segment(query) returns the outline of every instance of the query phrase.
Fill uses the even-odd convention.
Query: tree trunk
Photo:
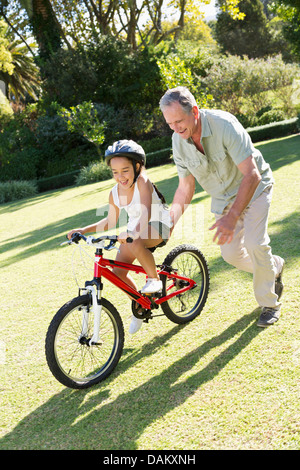
[[[130,10],[129,16],[129,20],[127,32],[127,41],[131,46],[133,50],[135,50],[137,46],[136,41],[136,30],[137,24],[136,13],[137,9],[136,0],[130,0],[128,1],[129,7],[129,12]]]
[[[61,48],[61,29],[51,5],[50,0],[31,0],[26,2],[22,2],[28,14],[33,33],[39,46],[39,54],[41,62],[43,62],[49,58],[56,51]]]

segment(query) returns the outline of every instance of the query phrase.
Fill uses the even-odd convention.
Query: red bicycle
[[[142,319],[146,322],[158,315],[154,315],[155,311],[160,307],[169,320],[180,325],[191,321],[200,314],[205,304],[209,289],[209,271],[207,263],[201,251],[192,245],[180,245],[173,249],[167,256],[162,264],[157,266],[158,273],[163,284],[162,294],[145,295],[134,289],[124,282],[111,271],[115,267],[146,275],[145,271],[140,265],[128,264],[104,258],[102,249],[111,250],[118,240],[117,236],[86,237],[76,232],[67,244],[72,244],[84,240],[88,245],[96,247],[94,266],[94,279],[85,282],[85,287],[79,289],[79,295],[68,302],[60,308],[50,323],[46,337],[45,347],[47,363],[54,377],[65,386],[76,389],[87,388],[107,378],[116,367],[122,354],[124,343],[124,329],[121,317],[114,305],[102,296],[104,278],[130,296],[132,300],[132,313],[138,318]]]

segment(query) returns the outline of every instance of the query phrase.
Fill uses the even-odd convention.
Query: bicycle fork
[[[79,338],[79,342],[82,342],[85,337],[85,342],[88,346],[99,345],[103,342],[99,339],[100,322],[102,309],[101,300],[101,294],[99,289],[98,293],[94,285],[87,285],[83,290],[84,295],[90,293],[92,301],[92,304],[94,315],[93,336],[89,339],[87,338],[88,334],[89,317],[89,313],[90,307],[88,306],[83,309],[82,324],[82,328],[81,333]]]

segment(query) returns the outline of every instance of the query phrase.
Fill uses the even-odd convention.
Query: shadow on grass
[[[107,211],[108,206],[104,205],[99,208],[95,208],[82,212],[70,217],[66,217],[60,220],[10,239],[4,240],[0,243],[0,253],[6,253],[12,250],[18,249],[18,253],[8,257],[0,262],[0,267],[5,267],[42,252],[57,249],[65,239],[62,233],[66,233],[74,227],[80,227],[91,224],[105,216]],[[204,191],[198,186],[195,199],[193,203],[197,203],[206,197],[210,197],[205,193],[202,197],[197,194]],[[30,204],[29,199],[27,202],[11,204],[17,211],[17,207],[22,208]],[[46,198],[46,196],[39,196],[38,203]],[[33,205],[35,200],[31,200]],[[120,227],[124,224],[121,222]]]
[[[91,220],[95,220],[95,208],[81,213],[71,217],[67,217],[59,221],[31,231],[18,236],[14,238],[3,241],[0,247],[0,254],[18,248],[18,253],[9,257],[0,262],[0,267],[5,267],[40,253],[44,251],[48,251],[53,249],[57,249],[62,242],[66,241],[66,237],[62,236],[62,232],[66,234],[70,230],[74,227],[83,226],[89,224]]]
[[[260,150],[265,160],[270,164],[272,171],[275,171],[284,166],[291,164],[296,161],[299,160],[300,156],[299,147],[300,149],[300,135],[298,134],[274,141],[269,142],[265,142],[261,144],[255,144],[255,147]]]
[[[283,219],[277,220],[270,224],[269,225],[270,228],[275,228],[277,232],[270,235],[271,241],[272,250],[275,255],[277,251],[279,255],[286,259],[288,259],[300,256],[300,205],[298,210],[290,214]]]
[[[218,335],[200,345],[167,368],[130,392],[121,394],[111,402],[105,403],[109,396],[109,386],[112,381],[122,380],[122,374],[130,375],[130,369],[143,357],[152,355],[183,328],[188,326],[176,326],[161,337],[157,337],[137,351],[127,352],[112,375],[105,381],[92,389],[95,393],[88,395],[88,390],[76,391],[65,389],[26,417],[8,434],[0,440],[0,449],[72,449],[133,450],[138,448],[138,439],[145,429],[177,407],[183,404],[197,391],[201,390],[201,386],[214,379],[228,363],[244,350],[261,331],[256,325],[258,309],[245,315]],[[190,375],[184,380],[179,379],[185,374],[197,365],[198,361],[212,350],[221,346],[236,335],[240,335],[210,362]]]
[[[0,254],[19,247],[18,253],[0,262],[0,267],[5,267],[42,252],[50,250],[57,249],[65,239],[61,234],[66,233],[72,227],[80,226],[89,224],[91,221],[96,219],[95,214],[95,208],[61,220],[57,222],[21,235],[13,239],[3,242],[0,248]],[[295,211],[279,221],[273,222],[270,227],[275,226],[278,231],[276,234],[271,235],[271,245],[273,254],[278,254],[287,260],[293,257],[299,257],[300,253],[299,241],[300,237],[299,223],[296,221],[300,219],[300,211]],[[209,263],[211,272],[226,269],[233,269],[227,264],[220,257]]]
[[[0,215],[7,213],[14,213],[27,207],[32,207],[48,199],[49,195],[52,197],[58,196],[64,191],[62,190],[57,190],[49,192],[41,193],[37,195],[19,200],[13,201],[9,203],[1,204],[0,209]]]
[[[35,205],[47,200],[49,197],[53,198],[60,196],[64,191],[68,191],[74,189],[79,189],[80,186],[71,186],[63,188],[40,193],[37,195],[19,200],[14,201],[0,205],[0,215],[7,213],[16,212],[25,208],[35,206]],[[89,196],[106,190],[112,187],[112,181],[108,179],[107,185],[103,185],[104,182],[100,182],[97,184],[101,185],[101,188],[95,187],[86,189],[84,193],[85,196]],[[69,197],[74,201],[78,197],[82,197],[82,194],[76,196],[73,194]],[[89,186],[91,185],[87,185],[86,188]]]

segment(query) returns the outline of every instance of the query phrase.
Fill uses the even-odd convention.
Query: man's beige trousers
[[[281,304],[277,300],[277,296],[274,291],[275,283],[275,279],[282,269],[283,259],[280,257],[272,254],[269,244],[270,240],[267,231],[269,209],[272,197],[273,188],[269,187],[247,208],[239,219],[232,242],[221,246],[221,253],[224,260],[238,269],[248,272],[253,273],[253,280],[254,294],[258,304],[262,307],[266,307],[279,308]],[[216,215],[216,220],[219,219],[229,211],[230,206],[227,206],[222,215]]]

